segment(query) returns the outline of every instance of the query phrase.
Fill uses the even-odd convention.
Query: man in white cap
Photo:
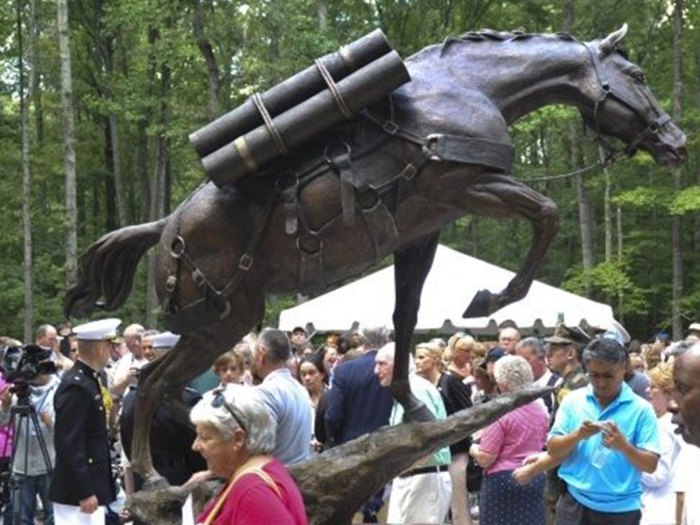
[[[110,337],[114,336],[117,326],[122,322],[118,319],[105,319],[84,324],[74,328],[78,343],[78,359],[73,368],[64,374],[54,399],[56,417],[55,434],[56,462],[50,489],[50,498],[54,503],[55,525],[72,525],[104,523],[105,507],[117,498],[111,470],[107,421],[111,400],[105,387],[101,384],[99,375],[110,359]]]

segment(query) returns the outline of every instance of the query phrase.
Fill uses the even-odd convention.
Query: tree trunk
[[[35,67],[29,66],[30,75],[29,88],[26,98],[24,91],[24,61],[22,11],[22,1],[17,0],[17,29],[19,64],[19,93],[20,115],[21,145],[22,194],[23,243],[24,259],[24,266],[23,270],[24,282],[24,312],[23,341],[32,341],[34,303],[33,296],[33,254],[31,181],[32,177],[30,160],[31,150],[31,134],[29,128],[28,101],[31,97],[31,88],[33,84],[31,77]],[[30,48],[35,44],[30,37]],[[32,24],[36,19],[32,17]],[[31,48],[28,55],[32,55]]]
[[[586,292],[586,297],[591,297],[593,292],[592,288],[591,275],[594,265],[594,233],[593,235],[594,224],[591,204],[583,173],[576,176],[576,190],[578,203],[579,217],[579,225],[581,244],[582,265]],[[571,139],[571,165],[574,169],[578,166],[582,164],[582,154],[580,146],[581,138],[580,128],[574,122],[570,122],[569,131]]]
[[[604,217],[605,239],[605,262],[610,263],[613,257],[613,238],[612,215],[610,199],[611,197],[611,184],[609,170],[604,166],[603,171],[605,180],[604,201]],[[605,151],[600,145],[598,149],[600,161],[603,162],[605,158]]]
[[[317,13],[318,27],[320,31],[326,31],[328,24],[328,4],[326,0],[318,0],[317,7]]]
[[[621,264],[623,260],[623,236],[622,215],[622,211],[620,205],[617,205],[616,210],[617,255],[617,261]],[[618,317],[621,323],[624,323],[624,292],[621,290],[618,295]]]
[[[683,324],[681,306],[684,288],[683,263],[682,224],[681,216],[677,214],[672,217],[672,263],[673,267],[672,284],[672,335],[674,340],[681,339],[683,332]],[[675,122],[680,122],[682,114],[682,92],[683,88],[682,69],[683,0],[675,0],[673,18],[673,45],[672,66],[673,82],[672,105],[672,116]],[[673,172],[674,189],[677,194],[683,187],[682,168],[675,168]]]
[[[693,236],[695,268],[700,267],[700,213],[695,213],[694,220]],[[700,82],[700,44],[695,49],[695,60],[696,82]],[[700,152],[696,154],[697,161],[695,163],[695,174],[694,179],[696,185],[700,186]],[[700,90],[696,90],[695,107],[700,108]],[[700,317],[700,312],[695,312],[695,318]]]
[[[68,20],[68,5],[67,0],[57,0],[57,26],[59,45],[59,53],[61,88],[62,122],[62,132],[64,151],[65,197],[66,219],[66,277],[69,284],[75,281],[77,273],[77,221],[75,133],[71,71],[70,40]]]
[[[201,0],[194,0],[193,23],[193,29],[197,45],[205,61],[208,76],[209,92],[209,98],[208,109],[210,118],[214,119],[219,116],[221,111],[220,96],[221,87],[219,70],[212,46],[206,36],[205,31],[201,4]]]
[[[155,158],[151,188],[150,221],[154,221],[163,217],[165,212],[165,198],[169,191],[167,187],[169,180],[169,143],[166,133],[169,123],[169,112],[168,97],[170,88],[171,70],[167,65],[162,65],[160,75],[160,102],[158,119],[160,131],[155,140]],[[146,319],[149,326],[155,326],[157,321],[158,300],[155,289],[155,281],[156,259],[155,255],[149,255],[147,278],[147,306]]]
[[[35,125],[36,141],[39,148],[43,145],[45,140],[44,121],[42,97],[40,68],[39,49],[38,42],[40,33],[39,26],[39,7],[36,0],[30,0],[31,12],[31,18],[29,26],[30,37],[29,58],[31,69],[29,80],[30,84],[31,99],[34,110],[34,121]]]
[[[586,297],[591,297],[593,292],[591,279],[591,275],[594,265],[594,235],[593,231],[594,225],[590,200],[585,182],[584,174],[576,176],[576,190],[579,214],[579,226],[581,246],[582,265]],[[582,135],[579,123],[572,120],[569,124],[569,135],[571,151],[570,163],[572,170],[583,164],[583,155],[581,145]],[[563,8],[563,32],[572,33],[575,20],[575,8],[573,0],[565,0]]]
[[[121,163],[119,149],[119,134],[117,117],[115,113],[110,112],[108,119],[111,158],[111,162],[114,179],[118,221],[120,228],[130,224],[126,186],[121,168]]]

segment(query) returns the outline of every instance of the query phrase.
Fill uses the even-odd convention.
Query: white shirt
[[[122,356],[116,364],[113,376],[113,385],[116,385],[124,381],[129,374],[131,369],[134,368],[140,369],[149,362],[145,357],[138,359],[130,352],[129,352]],[[134,379],[120,389],[112,388],[112,395],[119,396],[123,395],[126,390],[129,386],[136,386],[138,380]]]
[[[697,480],[698,474],[700,470],[700,448],[683,442],[680,454],[677,460],[677,471],[674,479],[673,490],[676,492],[685,492],[684,502],[685,501],[682,525],[700,525],[700,484]]]
[[[642,484],[643,488],[641,525],[675,525],[676,495],[674,488],[674,480],[678,468],[678,458],[682,448],[682,437],[675,433],[676,425],[671,422],[672,414],[668,413],[658,419],[662,445],[662,451],[656,471],[651,474],[642,472]]]

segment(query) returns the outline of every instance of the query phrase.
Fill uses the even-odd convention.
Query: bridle
[[[600,97],[594,101],[593,118],[593,126],[587,126],[593,129],[596,135],[594,139],[602,148],[605,152],[603,158],[592,164],[576,170],[556,175],[528,179],[524,181],[528,183],[548,181],[573,177],[600,168],[604,168],[611,165],[621,158],[633,156],[642,142],[651,137],[658,135],[662,127],[671,121],[671,117],[663,111],[659,112],[655,105],[645,92],[644,96],[648,103],[648,105],[643,112],[622,93],[614,88],[608,81],[606,73],[596,52],[586,43],[578,41],[587,50],[600,90]],[[627,107],[640,118],[643,122],[647,122],[647,126],[636,135],[623,150],[618,148],[605,138],[600,130],[600,125],[598,116],[601,109],[608,97],[614,98],[619,102]],[[584,130],[587,127],[584,120]]]
[[[671,121],[671,117],[665,112],[657,110],[650,97],[646,93],[642,93],[648,103],[647,107],[642,111],[623,93],[616,89],[609,82],[598,55],[588,44],[581,42],[587,51],[601,91],[600,97],[594,102],[593,119],[594,127],[598,140],[609,153],[633,156],[642,142],[651,137],[658,135],[662,127]],[[604,139],[600,130],[598,115],[601,108],[610,95],[638,116],[647,126],[636,135],[621,152],[615,149],[608,141]]]

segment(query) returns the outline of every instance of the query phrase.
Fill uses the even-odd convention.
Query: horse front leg
[[[144,478],[144,489],[154,489],[169,485],[167,481],[155,470],[152,459],[150,444],[151,425],[156,410],[166,396],[179,399],[183,388],[193,379],[209,368],[218,356],[228,350],[246,334],[252,325],[235,322],[235,328],[224,326],[219,322],[207,328],[207,335],[200,333],[183,335],[176,345],[163,358],[156,362],[156,366],[146,372],[145,376],[138,386],[132,446],[132,468]]]
[[[532,242],[525,261],[514,277],[502,291],[494,294],[488,290],[479,290],[463,314],[464,318],[487,316],[509,304],[524,298],[527,294],[534,278],[558,230],[559,224],[558,211],[555,203],[550,199],[505,175],[497,174],[490,174],[479,178],[477,182],[468,189],[469,206],[479,214],[511,218],[523,218],[529,221],[533,228]]]
[[[431,421],[435,419],[429,409],[412,394],[408,378],[412,339],[417,319],[423,285],[432,265],[440,235],[436,233],[409,246],[396,251],[394,256],[395,264],[395,297],[396,301],[393,317],[396,347],[391,387],[392,396],[404,407],[404,421]]]

